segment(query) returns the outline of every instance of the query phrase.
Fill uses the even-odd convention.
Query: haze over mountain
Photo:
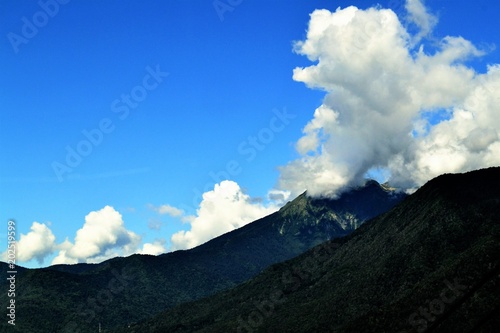
[[[201,300],[184,304],[167,311],[150,320],[113,332],[246,332],[442,332],[467,332],[490,333],[497,332],[500,325],[500,221],[498,214],[500,207],[500,167],[460,174],[446,174],[433,179],[404,201],[385,214],[373,219],[348,236],[328,241],[293,259],[272,266],[256,277],[235,288]]]
[[[259,273],[270,265],[292,258],[325,241],[349,234],[369,219],[387,211],[406,197],[404,193],[394,191],[373,181],[367,181],[364,186],[352,189],[336,199],[314,199],[303,194],[276,212],[236,230],[229,232],[191,250],[177,251],[158,256],[136,255],[124,258],[116,258],[97,264],[56,265],[41,269],[19,270],[17,302],[23,306],[18,306],[16,326],[11,329],[17,332],[94,332],[97,324],[102,322],[106,328],[118,327],[147,318],[167,308],[213,294],[241,283]],[[1,273],[7,272],[7,264],[1,264]],[[6,304],[7,296],[2,294],[0,298],[2,304]],[[1,281],[0,286],[7,282]]]

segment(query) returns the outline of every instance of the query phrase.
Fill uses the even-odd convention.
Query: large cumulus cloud
[[[500,83],[500,65],[490,65],[486,73],[478,73],[466,64],[469,59],[483,55],[482,51],[462,37],[444,36],[428,51],[418,41],[431,33],[437,21],[418,0],[409,0],[406,7],[408,11],[407,22],[402,22],[392,10],[380,8],[361,10],[355,7],[339,8],[334,12],[316,9],[311,15],[306,39],[295,43],[295,51],[313,61],[312,66],[294,69],[293,79],[326,92],[323,104],[316,109],[312,120],[303,128],[303,135],[297,143],[296,148],[301,157],[280,168],[279,186],[297,194],[307,189],[309,194],[315,196],[334,196],[347,187],[360,184],[367,173],[374,169],[385,170],[393,184],[405,189],[411,189],[444,172],[458,172],[500,164],[499,115],[498,91]],[[407,28],[409,22],[415,26],[411,34]]]

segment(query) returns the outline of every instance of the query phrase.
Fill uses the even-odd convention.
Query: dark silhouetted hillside
[[[291,260],[271,266],[261,274],[235,288],[201,300],[180,305],[149,320],[117,331],[124,332],[347,332],[498,332],[500,325],[500,168],[492,168],[463,174],[443,175],[431,181],[390,211],[368,222],[346,237],[329,241]]]
[[[349,234],[366,220],[386,211],[406,197],[387,189],[370,180],[365,186],[349,191],[336,200],[326,199],[312,199],[303,194],[277,212],[210,241],[191,250],[179,251],[158,256],[135,255],[125,258],[115,258],[99,264],[58,265],[42,269],[28,269],[18,273],[17,322],[15,327],[9,327],[10,332],[96,332],[99,321],[104,329],[122,326],[148,318],[172,306],[202,298],[235,286],[254,276],[271,265],[294,257],[325,241]],[[8,301],[5,294],[0,297],[2,307]]]

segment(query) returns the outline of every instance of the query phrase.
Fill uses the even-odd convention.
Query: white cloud
[[[173,249],[187,249],[192,248],[222,234],[243,226],[248,223],[270,214],[279,208],[273,204],[265,205],[261,202],[257,202],[248,195],[243,192],[237,183],[227,180],[215,185],[213,190],[204,193],[201,202],[197,211],[197,216],[193,216],[185,217],[185,221],[189,223],[191,228],[187,231],[180,231],[171,236],[171,240]]]
[[[412,179],[416,184],[420,185],[431,178],[446,172],[462,172],[490,166],[500,165],[500,120],[498,116],[500,109],[500,97],[496,92],[500,91],[500,66],[489,67],[488,73],[477,77],[473,81],[473,87],[462,104],[453,107],[453,117],[432,127],[427,136],[417,139],[415,143],[415,151],[413,156],[403,164],[391,165],[395,179]]]
[[[276,205],[280,206],[286,203],[289,198],[291,193],[288,191],[286,191],[273,189],[268,192],[268,200]]]
[[[167,252],[165,245],[166,241],[162,239],[160,240],[156,240],[152,243],[146,243],[144,244],[142,249],[137,253],[143,254],[154,255],[158,255]]]
[[[82,228],[77,231],[74,243],[70,243],[67,239],[60,247],[59,255],[51,263],[74,263],[78,262],[97,263],[119,255],[125,256],[135,253],[139,247],[141,241],[141,237],[133,232],[126,229],[121,214],[110,206],[106,206],[100,210],[89,213],[85,218],[85,222]]]
[[[157,230],[159,231],[161,229],[162,223],[160,220],[154,219],[150,219],[148,223],[148,228],[153,230]]]
[[[326,94],[322,105],[315,110],[313,118],[303,129],[303,135],[297,143],[296,148],[301,157],[280,168],[279,188],[291,190],[294,196],[307,189],[309,194],[319,196],[334,196],[348,186],[361,183],[365,175],[372,170],[388,170],[395,185],[410,189],[443,172],[460,172],[500,164],[499,141],[500,133],[498,93],[500,81],[499,66],[490,66],[487,73],[479,74],[465,64],[465,60],[483,55],[471,42],[459,37],[445,36],[431,54],[424,51],[424,47],[414,50],[411,43],[416,39],[428,35],[437,21],[419,1],[408,1],[409,19],[420,28],[418,33],[410,34],[392,10],[377,8],[362,10],[351,7],[330,12],[326,9],[312,12],[306,39],[295,44],[295,52],[306,56],[316,63],[306,68],[296,68],[293,73],[294,80],[305,83],[309,87],[323,89]],[[448,111],[449,119],[428,121],[444,111]]]
[[[438,18],[428,12],[425,6],[422,1],[418,0],[407,0],[405,6],[408,13],[407,21],[415,25],[419,30],[413,38],[412,45],[416,44],[424,37],[428,36],[432,31],[435,26],[438,22]]]
[[[16,246],[16,260],[20,262],[27,262],[31,260],[36,259],[40,265],[43,263],[44,259],[52,253],[56,247],[55,240],[55,236],[47,225],[42,223],[33,222],[28,233],[26,234],[21,234]],[[7,251],[2,254],[2,260],[7,261]]]
[[[184,215],[184,211],[178,208],[166,204],[158,207],[155,206],[150,204],[149,207],[153,210],[157,212],[158,214],[162,215],[166,214],[172,217],[179,217]]]
[[[41,266],[45,258],[49,257],[56,252],[57,254],[52,260],[51,264],[98,263],[117,256],[127,256],[135,253],[156,255],[167,252],[165,245],[166,241],[162,239],[149,243],[143,243],[141,249],[141,237],[135,233],[127,229],[120,213],[110,206],[106,206],[100,210],[91,212],[85,217],[85,224],[77,231],[73,243],[67,237],[64,242],[57,244],[56,239],[49,227],[50,221],[46,224],[34,222],[27,234],[21,234],[17,244],[16,260],[21,263],[36,259]],[[8,261],[7,250],[0,255],[1,260]]]
[[[60,264],[74,264],[78,263],[78,259],[70,257],[67,255],[67,251],[74,245],[66,238],[66,240],[62,243],[57,246],[57,247],[59,251],[58,255],[53,259],[51,264],[53,265]]]

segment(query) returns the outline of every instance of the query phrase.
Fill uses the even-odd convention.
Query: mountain
[[[500,168],[491,168],[463,174],[448,174],[435,178],[390,211],[366,223],[346,237],[330,240],[291,260],[273,265],[257,276],[235,288],[201,300],[180,305],[146,321],[115,331],[131,333],[138,332],[327,332],[498,332],[500,319]]]
[[[13,332],[95,332],[100,322],[105,329],[125,325],[142,320],[173,306],[205,297],[235,286],[258,274],[271,265],[294,257],[325,241],[349,234],[365,221],[388,210],[405,198],[405,194],[397,193],[373,181],[368,181],[365,186],[352,189],[336,199],[312,199],[304,193],[277,212],[212,240],[191,250],[173,252],[158,256],[136,255],[125,258],[116,258],[97,264],[57,265],[41,269],[27,269],[17,274],[16,317],[16,326],[8,329]],[[6,293],[0,294],[0,305],[6,306],[8,301]],[[6,281],[0,281],[0,287],[5,288]],[[6,272],[6,266],[0,266],[2,273]]]

